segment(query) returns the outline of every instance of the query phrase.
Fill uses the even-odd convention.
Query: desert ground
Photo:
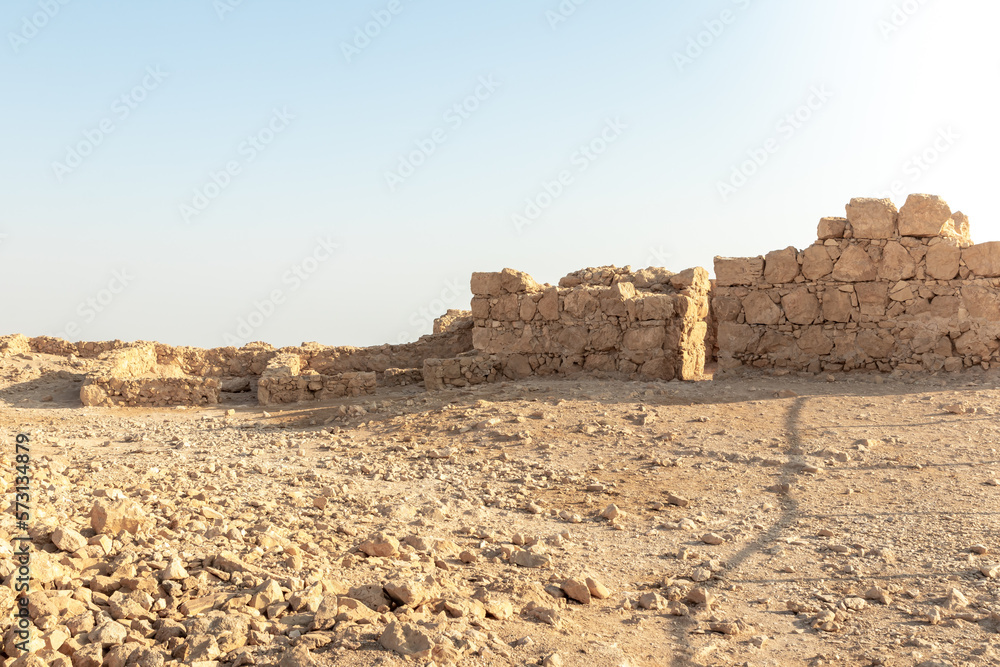
[[[19,535],[13,515],[16,434],[31,437],[31,653],[16,648],[14,583],[18,572],[9,547],[3,555],[0,617],[7,667],[42,664],[78,667],[180,664],[239,665],[585,665],[589,667],[712,665],[1000,665],[1000,461],[997,450],[1000,375],[996,371],[710,375],[697,382],[633,382],[590,376],[508,382],[430,393],[417,386],[379,389],[377,395],[270,409],[258,406],[251,392],[225,393],[219,406],[153,409],[80,407],[79,392],[88,361],[31,353],[0,357],[0,427],[4,444],[2,544]]]

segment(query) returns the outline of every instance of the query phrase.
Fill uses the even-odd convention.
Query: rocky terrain
[[[378,394],[272,408],[259,406],[251,393],[226,393],[218,406],[155,409],[79,407],[80,385],[91,361],[37,353],[0,356],[0,429],[4,446],[0,623],[6,667],[53,665],[68,667],[299,665],[782,665],[1000,665],[1000,461],[996,449],[999,376],[995,371],[737,375],[700,382],[624,381],[584,375],[479,385],[432,394],[417,385],[381,388]],[[17,649],[14,548],[14,438],[20,432],[31,438],[32,545],[29,653]]]

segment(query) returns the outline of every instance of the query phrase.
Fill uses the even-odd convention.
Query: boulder
[[[125,532],[135,535],[150,521],[138,503],[128,499],[112,500],[104,498],[99,498],[92,507],[90,514],[91,527],[97,534],[106,533],[116,535]]]

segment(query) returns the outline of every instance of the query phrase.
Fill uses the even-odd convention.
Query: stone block
[[[775,284],[791,283],[799,274],[800,269],[797,257],[798,251],[793,247],[788,247],[782,250],[776,250],[766,254],[764,260],[763,278],[766,283]]]
[[[1000,240],[972,245],[962,250],[962,258],[973,275],[979,277],[995,277],[1000,276]]]
[[[946,202],[936,195],[919,194],[910,194],[898,214],[898,226],[900,235],[916,237],[932,237],[941,235],[946,226],[952,225],[950,208]]]
[[[717,257],[713,258],[716,277],[717,286],[748,285],[756,284],[762,277],[764,265],[764,257],[734,258]]]
[[[515,294],[540,291],[542,288],[530,275],[525,272],[507,268],[504,268],[500,274],[500,279],[502,290],[508,293]]]
[[[471,279],[471,290],[474,295],[481,296],[499,296],[502,292],[501,274],[498,272],[473,272]]]
[[[817,237],[820,240],[837,239],[843,238],[847,224],[847,219],[838,217],[825,217],[820,220],[817,230]]]
[[[752,324],[773,325],[778,323],[782,313],[781,309],[772,300],[766,292],[753,292],[743,299],[743,306],[745,319],[747,323]]]
[[[894,204],[888,199],[860,198],[853,198],[846,207],[846,217],[851,226],[853,238],[866,239],[888,239],[894,237],[897,232],[897,222],[898,212]]]
[[[924,258],[926,275],[937,280],[953,280],[958,273],[962,256],[962,250],[951,241],[945,241],[929,246]]]
[[[894,281],[906,280],[916,276],[916,264],[908,250],[896,241],[888,241],[882,250],[882,256],[877,268],[877,275],[880,280]]]
[[[834,263],[825,247],[821,245],[814,245],[807,248],[803,251],[803,262],[801,267],[802,275],[808,280],[816,280],[823,279],[831,273],[834,267]]]
[[[867,252],[857,245],[850,245],[843,252],[833,268],[832,276],[834,280],[842,282],[862,282],[875,280],[877,276],[877,271],[875,266]]]
[[[819,315],[820,309],[818,298],[807,289],[803,287],[790,292],[782,298],[782,307],[787,320],[795,324],[812,324]]]

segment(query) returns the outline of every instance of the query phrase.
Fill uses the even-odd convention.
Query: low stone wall
[[[219,400],[220,383],[217,379],[192,377],[171,377],[162,375],[157,363],[156,346],[152,343],[138,343],[107,352],[101,357],[97,368],[90,373],[80,393],[81,401],[85,406],[133,406],[154,407],[216,404]]]
[[[456,388],[496,381],[502,378],[502,366],[499,355],[470,354],[450,359],[430,359],[425,361],[423,369],[423,379],[426,391],[438,391],[447,388]]]
[[[212,405],[219,403],[219,380],[210,378],[148,378],[126,379],[112,377],[108,378],[96,378],[91,384],[81,388],[81,400],[84,405],[116,407],[152,407]]]
[[[333,399],[348,396],[357,396],[374,394],[376,386],[376,374],[371,372],[348,372],[335,375],[310,375],[287,377],[261,378],[258,384],[258,403],[263,406]]]
[[[628,268],[604,267],[572,273],[562,279],[559,286],[540,285],[525,273],[507,269],[498,273],[475,273],[472,278],[473,346],[479,354],[496,356],[504,377],[515,379],[529,376],[594,371],[619,374],[631,378],[671,380],[698,378],[704,371],[709,281],[707,271],[699,267],[675,274],[663,269],[645,269],[634,273]]]
[[[311,371],[301,375],[301,357],[295,353],[280,353],[273,358],[264,371],[258,383],[258,403],[263,406],[332,399],[347,396],[356,396],[374,393],[376,385],[376,374],[372,372],[349,372],[332,375],[322,375]]]
[[[269,363],[277,354],[298,354],[303,372],[311,370],[327,375],[350,371],[383,373],[388,369],[422,369],[424,359],[456,356],[472,350],[472,319],[456,311],[450,311],[440,326],[442,332],[423,336],[412,343],[366,347],[326,346],[315,343],[277,349],[265,343],[255,342],[240,348],[228,347],[206,349],[151,343],[155,351],[155,363],[160,366],[175,366],[184,375],[199,377],[260,377]],[[26,339],[31,352],[86,358],[98,358],[103,354],[147,344],[142,341],[133,342],[113,341],[71,343],[61,339],[44,336]]]
[[[917,369],[953,371],[979,363],[986,368],[1000,360],[1000,242],[972,245],[967,218],[933,195],[911,195],[899,211],[889,200],[853,199],[847,206],[847,218],[824,218],[819,222],[817,242],[802,252],[790,247],[752,258],[715,258],[716,284],[711,309],[718,324],[719,367],[725,370],[741,366],[815,371]]]

